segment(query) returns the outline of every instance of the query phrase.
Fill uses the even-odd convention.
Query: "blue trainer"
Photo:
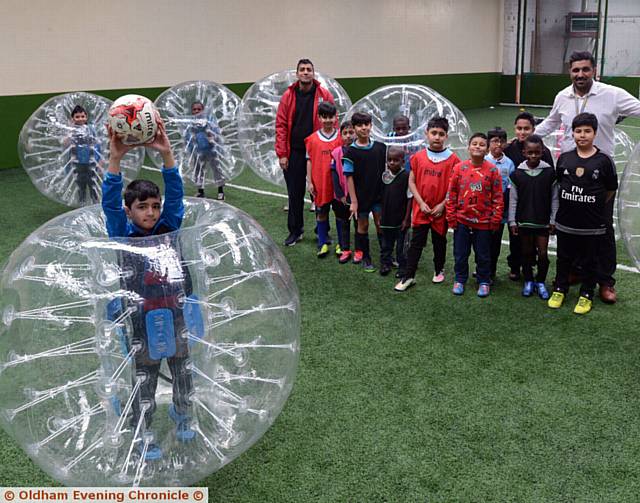
[[[550,296],[550,295],[544,283],[540,282],[535,284],[536,289],[539,297],[543,300],[548,300]]]
[[[490,292],[490,285],[487,283],[481,283],[477,292],[478,297],[485,297],[489,296]]]
[[[154,461],[162,459],[162,451],[160,447],[152,441],[148,443],[145,455],[145,461]],[[144,450],[145,442],[142,438],[137,444],[137,450],[141,456]],[[153,440],[153,434],[149,431],[144,435],[150,435]]]
[[[525,281],[524,284],[522,291],[522,296],[526,297],[530,297],[533,294],[534,290],[534,283],[531,281]]]
[[[464,293],[464,289],[465,287],[463,283],[458,282],[454,282],[454,283],[452,291],[454,295],[463,295]]]
[[[196,432],[191,429],[190,425],[191,421],[191,417],[185,414],[178,414],[176,410],[174,405],[172,404],[169,410],[169,415],[172,420],[176,423],[176,437],[179,441],[183,442],[187,442],[191,441],[195,438]]]

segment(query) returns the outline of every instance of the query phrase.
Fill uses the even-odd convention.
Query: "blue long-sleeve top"
[[[159,220],[150,232],[146,232],[134,224],[127,218],[123,205],[122,193],[123,189],[123,181],[122,174],[107,173],[103,182],[103,193],[102,206],[106,219],[107,231],[109,238],[153,235],[178,230],[181,226],[184,213],[184,205],[183,201],[184,193],[182,178],[177,167],[167,169],[163,168],[162,172],[165,188],[163,208]]]

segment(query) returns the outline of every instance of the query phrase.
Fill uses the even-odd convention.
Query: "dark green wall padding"
[[[557,93],[571,84],[568,75],[560,74],[524,74],[522,79],[521,98],[520,102],[525,104],[546,105],[551,105]],[[602,82],[620,87],[628,91],[634,96],[639,97],[640,77],[616,77],[605,77],[601,78]],[[516,78],[512,75],[503,75],[501,81],[501,97],[500,102],[505,103],[515,103],[515,86]]]
[[[515,77],[498,73],[473,73],[465,74],[396,76],[338,79],[354,102],[378,87],[395,84],[421,84],[431,87],[445,96],[461,109],[487,107],[502,102],[513,103],[515,99]],[[29,117],[43,102],[59,93],[0,97],[0,158],[0,168],[13,167],[19,165],[17,150],[18,135],[22,126]],[[569,84],[568,75],[525,74],[522,83],[522,103],[528,104],[551,105],[557,92]],[[153,100],[167,88],[139,88],[137,89],[99,90],[91,92],[113,100],[122,95],[130,93],[141,94]],[[604,77],[602,81],[627,89],[633,96],[638,96],[640,77]],[[252,83],[225,84],[239,96],[243,95]]]

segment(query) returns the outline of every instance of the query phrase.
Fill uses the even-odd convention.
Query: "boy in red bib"
[[[433,283],[440,283],[444,281],[444,267],[446,256],[446,242],[447,225],[445,214],[445,200],[453,167],[460,161],[456,154],[445,147],[449,125],[445,117],[434,117],[427,123],[426,134],[428,147],[413,155],[410,161],[411,169],[409,181],[409,187],[413,195],[412,231],[413,235],[407,255],[407,267],[404,277],[395,287],[395,291],[404,291],[414,284],[417,267],[430,230],[434,257],[434,270]]]
[[[307,154],[307,179],[308,191],[312,194],[316,208],[316,214],[318,249],[317,254],[318,258],[326,257],[329,252],[328,237],[328,217],[330,208],[333,207],[337,227],[339,219],[344,219],[344,215],[340,213],[339,201],[335,200],[331,169],[332,151],[342,145],[342,139],[334,126],[337,112],[335,105],[329,102],[323,102],[318,105],[318,114],[322,127],[304,140]]]

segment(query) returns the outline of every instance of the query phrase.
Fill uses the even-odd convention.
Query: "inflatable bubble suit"
[[[105,126],[111,101],[100,96],[84,92],[74,92],[53,97],[40,106],[25,123],[19,135],[18,151],[21,163],[38,190],[50,199],[71,207],[85,206],[98,203],[101,199],[102,179],[107,167],[109,142]],[[135,179],[144,159],[144,148],[138,148],[129,152],[122,160],[121,170],[127,183]],[[87,124],[74,125],[70,114],[78,104],[86,110]]]
[[[348,112],[347,118],[357,111],[369,113],[372,117],[371,138],[389,145],[398,144],[403,146],[411,153],[418,151],[425,143],[425,130],[429,119],[435,116],[442,116],[448,119],[449,127],[447,146],[452,150],[462,159],[466,159],[468,155],[468,140],[471,135],[471,129],[465,116],[454,104],[437,92],[426,86],[405,84],[384,86],[376,89],[355,103]],[[394,133],[394,118],[399,115],[403,115],[409,118],[410,130],[407,134],[399,136]]]
[[[155,105],[165,122],[166,130],[177,162],[184,176],[199,187],[222,185],[240,174],[244,166],[239,144],[236,114],[240,100],[238,96],[226,87],[214,82],[201,80],[181,83],[163,92],[155,101]],[[157,167],[162,168],[162,158],[157,152],[148,148],[147,153]],[[196,103],[200,104],[203,110],[194,115],[191,106]]]
[[[617,204],[619,219],[618,221],[620,232],[624,240],[627,250],[631,257],[637,269],[640,269],[640,143],[638,143],[630,156],[619,184],[619,188],[617,196]]]
[[[618,128],[614,128],[614,149],[613,158],[617,168],[618,176],[622,174],[634,147],[633,141],[628,134]],[[551,152],[555,161],[560,156],[564,133],[563,129],[558,129],[543,138],[544,144]]]
[[[296,285],[283,255],[261,227],[246,214],[224,203],[188,198],[182,230],[153,237],[110,240],[105,237],[105,222],[98,206],[72,211],[49,221],[27,238],[12,254],[2,274],[0,289],[0,418],[4,427],[42,469],[66,485],[97,486],[148,486],[189,485],[216,471],[250,447],[275,420],[292,388],[299,352],[299,303]]]
[[[634,144],[629,135],[619,128],[614,128],[614,146],[613,159],[615,163],[617,172],[619,178],[623,173],[634,148]],[[562,144],[564,136],[564,129],[558,129],[543,138],[544,144],[551,151],[554,161],[558,159],[561,153]],[[615,206],[613,216],[616,239],[620,239],[618,206]]]
[[[259,177],[274,184],[284,186],[284,179],[275,150],[275,122],[277,109],[281,98],[287,88],[297,80],[295,70],[287,70],[269,75],[254,83],[246,92],[239,107],[238,118],[240,141],[242,152],[246,162]],[[348,94],[336,80],[316,70],[315,79],[333,95],[340,121],[344,118],[351,104]]]

